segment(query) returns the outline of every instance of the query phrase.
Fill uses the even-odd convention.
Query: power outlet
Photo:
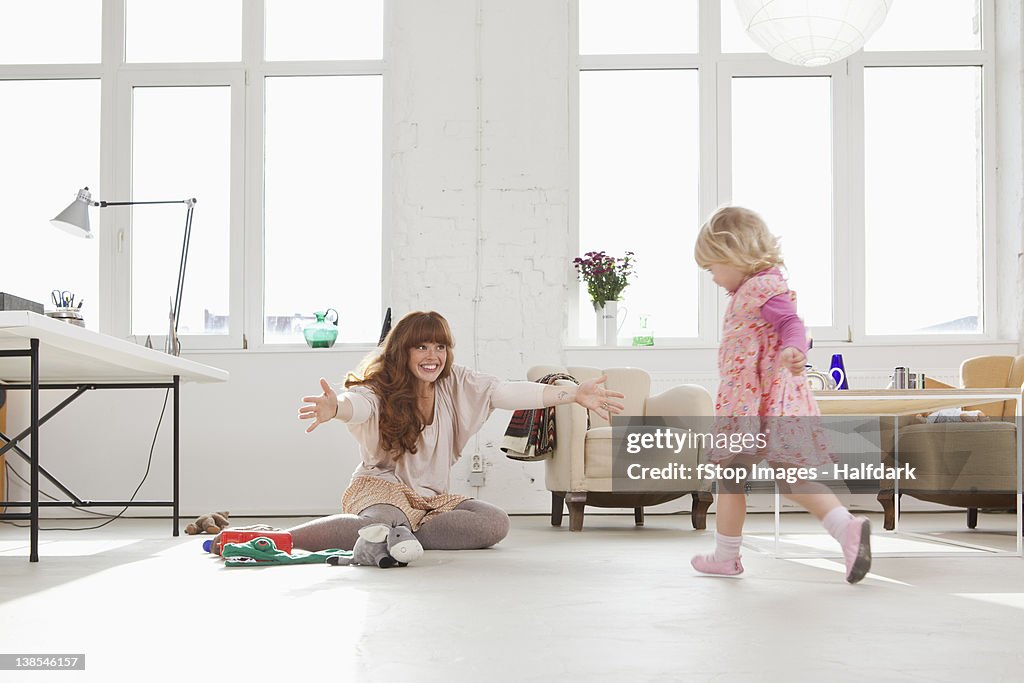
[[[471,472],[475,474],[482,474],[484,471],[484,464],[482,456],[479,454],[473,454],[471,461]]]
[[[485,477],[484,473],[481,472],[477,473],[470,473],[468,479],[468,483],[472,486],[477,487],[481,487],[485,485]]]

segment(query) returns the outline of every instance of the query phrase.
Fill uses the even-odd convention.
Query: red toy
[[[277,548],[286,553],[291,553],[293,548],[291,532],[281,530],[233,529],[229,528],[221,532],[216,544],[208,540],[203,546],[210,545],[204,549],[220,556],[222,544],[233,543],[244,543],[256,538],[265,537],[273,540]]]

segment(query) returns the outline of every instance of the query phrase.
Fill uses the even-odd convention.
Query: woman
[[[480,430],[495,408],[510,410],[539,408],[575,402],[607,418],[622,411],[624,394],[605,390],[603,376],[575,387],[553,386],[530,382],[507,382],[453,363],[453,338],[447,321],[437,312],[414,312],[405,316],[388,335],[383,351],[370,362],[361,378],[350,374],[340,397],[322,377],[323,395],[304,397],[298,418],[311,421],[307,433],[334,419],[345,423],[358,442],[361,460],[342,499],[343,514],[322,518],[290,529],[295,547],[311,551],[329,548],[352,549],[359,528],[375,521],[409,525],[425,549],[448,550],[486,548],[506,537],[510,524],[506,513],[493,505],[450,492],[450,470],[473,435]]]

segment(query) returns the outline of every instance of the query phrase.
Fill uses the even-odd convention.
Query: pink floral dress
[[[722,341],[719,351],[720,386],[717,394],[715,427],[718,433],[762,434],[767,447],[743,451],[748,455],[757,455],[773,463],[797,466],[815,466],[834,462],[818,418],[820,411],[803,374],[794,375],[778,362],[781,349],[780,339],[773,327],[761,316],[761,308],[770,298],[787,293],[795,301],[795,296],[778,268],[758,272],[748,279],[733,293],[724,317]],[[721,461],[734,457],[737,453],[714,448],[709,454],[709,461]]]

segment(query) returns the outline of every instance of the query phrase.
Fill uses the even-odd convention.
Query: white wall
[[[522,378],[530,365],[544,363],[641,366],[652,371],[658,389],[677,382],[696,382],[714,390],[716,349],[593,349],[564,346],[569,295],[575,297],[567,212],[571,179],[569,148],[569,2],[565,0],[448,0],[442,1],[396,0],[390,14],[386,96],[391,119],[386,127],[390,289],[386,302],[398,313],[416,309],[441,310],[453,324],[458,361],[506,378]],[[301,396],[316,392],[320,375],[338,382],[368,349],[325,351],[187,353],[190,359],[229,370],[232,380],[222,385],[185,385],[182,390],[181,490],[183,515],[226,509],[236,515],[317,514],[338,511],[340,496],[357,461],[356,445],[341,424],[331,424],[307,436],[295,416]],[[40,442],[42,462],[83,498],[120,499],[129,496],[141,479],[163,393],[149,390],[87,394],[44,428]],[[1021,224],[1020,9],[1007,0],[1008,11],[999,17],[1000,37],[1016,35],[1018,44],[1000,53],[1000,134],[1011,142],[1001,145],[999,210],[1001,334],[1013,338],[1020,315],[1016,294],[1016,264]],[[892,365],[909,365],[951,380],[962,358],[983,353],[1017,353],[1015,342],[968,345],[951,344],[922,347],[827,345],[813,351],[811,361],[823,366],[832,352],[843,352],[852,383],[881,387]],[[511,512],[547,512],[550,499],[543,486],[543,465],[508,461],[496,447],[510,414],[498,411],[471,446],[487,458],[486,485],[475,492],[466,484],[468,457],[454,470],[455,489],[498,504]],[[165,422],[152,470],[139,498],[167,498],[170,491],[169,422]],[[8,432],[26,423],[25,397],[12,395]],[[163,514],[164,509],[135,509],[134,514]],[[25,490],[14,482],[11,497],[25,497]]]

